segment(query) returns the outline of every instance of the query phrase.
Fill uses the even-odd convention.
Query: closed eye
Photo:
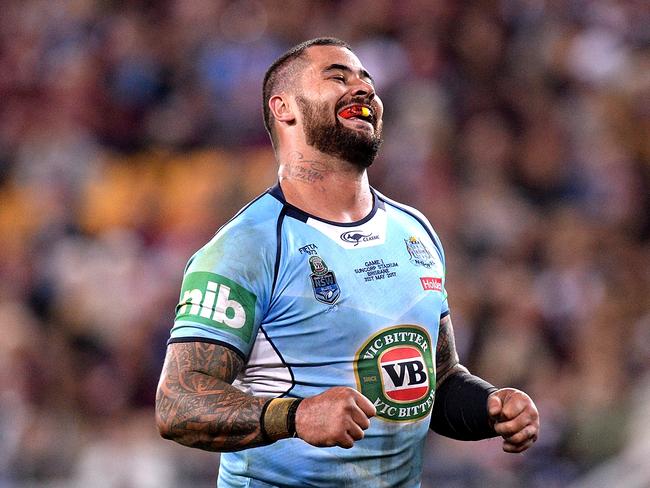
[[[346,81],[344,74],[352,74],[357,73],[359,77],[369,84],[374,86],[374,82],[373,79],[368,72],[364,69],[353,70],[348,66],[341,64],[335,63],[330,65],[323,69],[323,73],[330,73],[334,75],[331,79],[345,83]]]

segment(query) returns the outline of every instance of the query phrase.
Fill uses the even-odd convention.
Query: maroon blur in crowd
[[[160,439],[154,426],[152,404],[186,260],[237,210],[275,181],[275,165],[261,115],[261,80],[270,63],[285,50],[300,41],[323,35],[340,37],[351,44],[375,80],[385,105],[385,143],[371,171],[371,184],[396,199],[421,209],[436,228],[446,248],[448,289],[461,361],[493,384],[518,386],[535,398],[543,420],[540,441],[523,456],[509,456],[501,452],[498,440],[464,444],[432,434],[428,442],[422,487],[641,486],[650,483],[650,14],[643,0],[3,1],[0,14],[0,487],[209,487],[213,482],[219,455],[187,450]],[[625,485],[626,475],[641,479],[640,485]]]

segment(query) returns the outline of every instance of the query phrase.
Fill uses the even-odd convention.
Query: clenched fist
[[[489,416],[494,423],[494,431],[504,438],[503,451],[511,453],[519,453],[525,451],[537,440],[540,426],[539,413],[532,399],[524,392],[511,388],[502,388],[489,395],[487,403]]]
[[[373,404],[359,392],[349,387],[334,387],[318,395],[304,399],[300,404],[296,413],[296,432],[297,436],[312,445],[319,447],[339,446],[345,448],[351,448],[356,440],[364,438],[364,432],[370,425],[370,418],[376,415],[376,410]]]

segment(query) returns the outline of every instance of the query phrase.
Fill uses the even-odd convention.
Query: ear
[[[286,94],[273,95],[269,100],[269,107],[272,115],[277,121],[292,124],[296,118],[288,98]]]

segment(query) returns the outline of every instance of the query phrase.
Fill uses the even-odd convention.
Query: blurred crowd
[[[423,487],[479,487],[650,486],[650,114],[650,10],[645,0],[317,0],[113,0],[4,0],[0,12],[0,487],[168,487],[213,486],[219,455],[175,446],[156,435],[152,405],[185,262],[235,211],[275,182],[275,165],[261,116],[261,81],[267,66],[289,46],[323,34],[348,40],[374,78],[385,105],[385,144],[371,171],[371,183],[385,194],[423,210],[441,236],[448,259],[447,283],[461,361],[496,385],[521,387],[537,401],[542,417],[541,438],[526,455],[502,454],[498,440],[462,444],[431,434],[427,447]]]

